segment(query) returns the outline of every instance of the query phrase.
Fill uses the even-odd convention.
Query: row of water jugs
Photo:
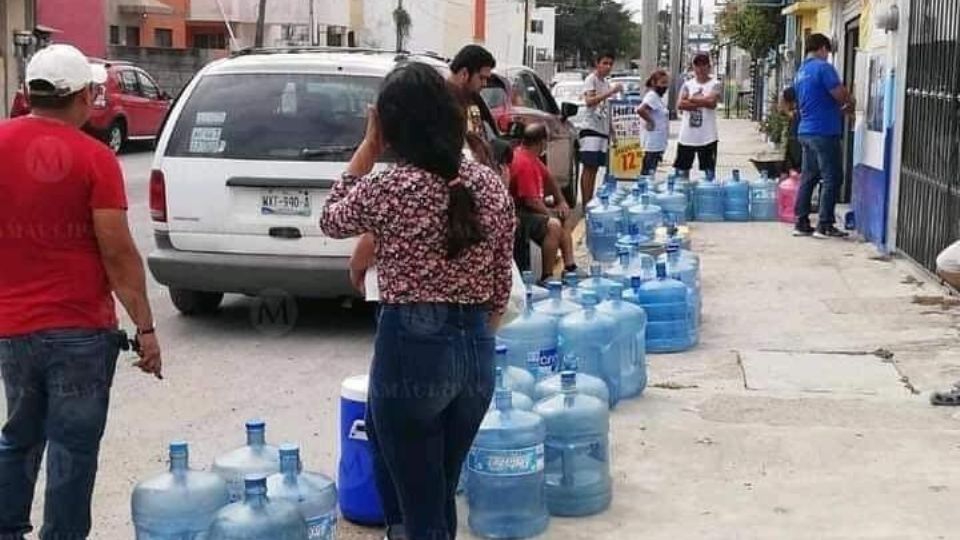
[[[332,540],[336,537],[337,517],[337,492],[334,482],[328,476],[303,470],[299,447],[294,445],[271,446],[265,440],[265,424],[259,420],[246,423],[247,444],[216,458],[211,472],[190,469],[188,443],[176,441],[169,446],[169,471],[141,482],[134,489],[131,502],[136,538],[140,540],[180,540],[202,538],[208,540],[247,540],[251,539],[296,540],[316,539]]]

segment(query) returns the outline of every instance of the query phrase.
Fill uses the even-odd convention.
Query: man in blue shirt
[[[835,227],[835,207],[842,178],[842,165],[841,138],[843,131],[843,114],[853,110],[853,99],[840,79],[836,70],[827,60],[832,50],[830,39],[822,34],[812,34],[807,39],[805,46],[806,58],[797,75],[795,83],[801,117],[798,133],[803,152],[802,163],[802,180],[795,206],[796,221],[794,235],[821,238],[841,238],[849,236]],[[811,226],[809,218],[813,190],[819,178],[823,180],[818,223],[816,229]]]

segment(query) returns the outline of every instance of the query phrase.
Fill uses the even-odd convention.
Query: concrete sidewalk
[[[870,244],[791,237],[789,226],[777,223],[693,224],[694,249],[702,256],[704,319],[700,346],[688,353],[649,356],[650,386],[642,398],[622,403],[612,415],[614,502],[608,513],[584,519],[553,519],[545,539],[829,538],[957,538],[960,524],[955,498],[960,485],[960,410],[930,407],[927,394],[960,378],[960,340],[957,302],[906,261],[880,259]],[[747,160],[765,146],[752,122],[721,121],[720,167],[724,175],[732,166],[755,172]]]

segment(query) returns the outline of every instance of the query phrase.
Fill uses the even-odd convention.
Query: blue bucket
[[[348,521],[363,525],[382,525],[384,521],[382,506],[375,482],[372,449],[367,436],[365,417],[368,383],[368,375],[351,376],[343,381],[341,388],[340,421],[341,440],[338,485],[341,512]]]

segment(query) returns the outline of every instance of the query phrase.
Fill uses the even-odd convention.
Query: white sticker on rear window
[[[196,118],[195,125],[209,125],[218,126],[224,124],[226,117],[226,112],[220,111],[201,111],[196,113]]]
[[[191,134],[189,151],[192,153],[218,153],[222,151],[224,146],[221,140],[221,135],[222,129],[218,127],[194,127]]]

